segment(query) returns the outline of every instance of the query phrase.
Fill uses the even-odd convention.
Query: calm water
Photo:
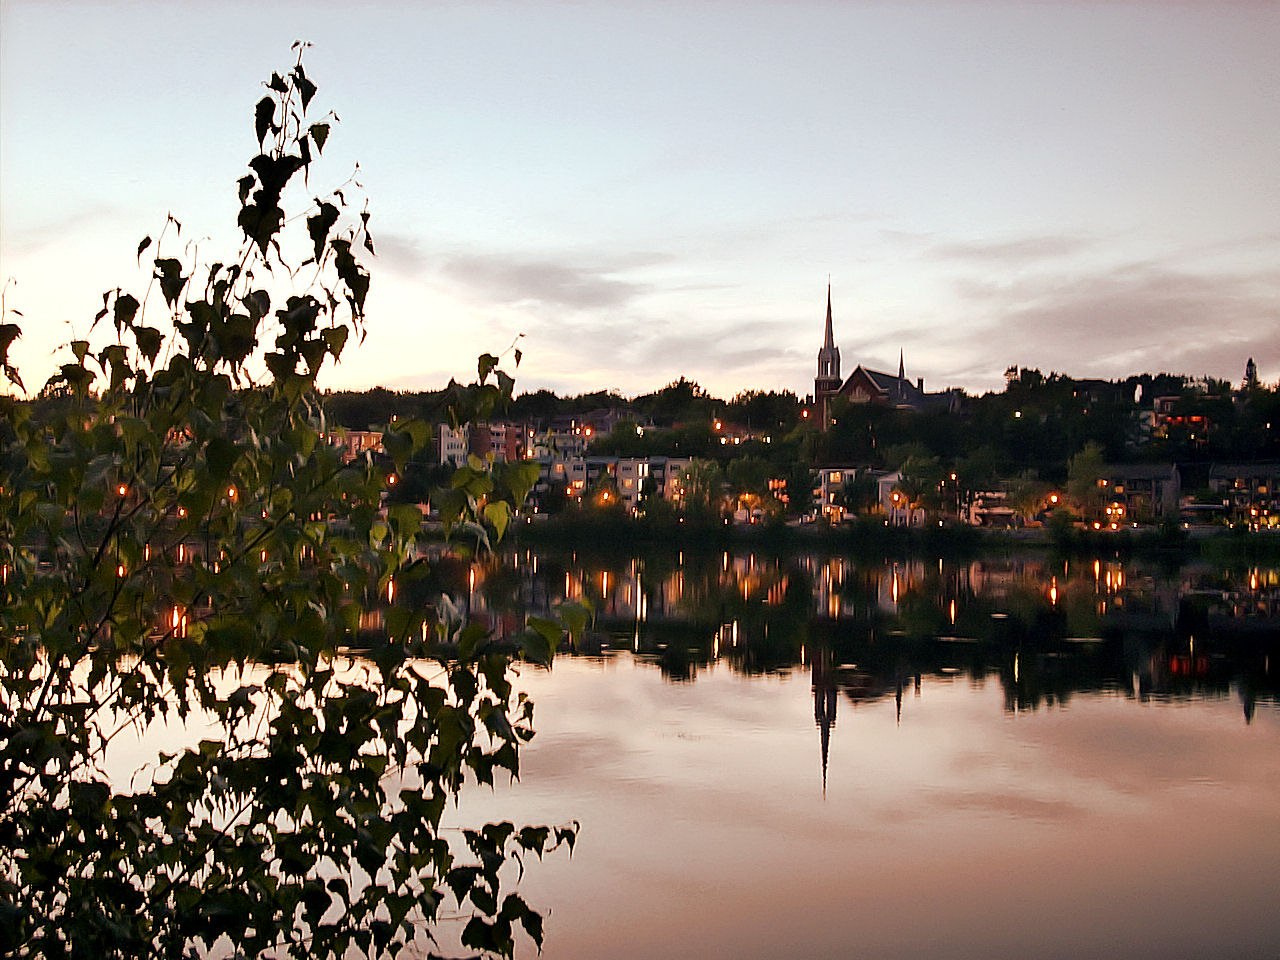
[[[597,602],[597,628],[579,654],[558,659],[551,672],[523,668],[521,686],[535,698],[538,735],[524,754],[522,780],[510,787],[464,793],[458,821],[582,822],[577,851],[530,865],[520,889],[548,915],[545,957],[1277,957],[1280,953],[1280,722],[1275,667],[1280,572],[1271,569],[1154,571],[1112,562],[859,563],[843,558],[728,556],[596,560],[523,554],[507,569],[466,585],[474,610],[499,624],[520,619],[522,606],[490,602],[517,584],[529,608],[584,594]]]

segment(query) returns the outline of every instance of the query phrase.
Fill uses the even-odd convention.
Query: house
[[[1210,468],[1209,483],[1210,489],[1221,495],[1229,518],[1236,522],[1244,522],[1256,528],[1280,528],[1280,461],[1263,461],[1254,463],[1237,463],[1215,464]]]
[[[845,485],[857,475],[857,469],[848,467],[826,467],[816,470],[817,486],[814,490],[814,500],[818,515],[834,522],[842,520],[848,511],[844,495]]]
[[[1124,465],[1104,465],[1096,482],[1102,493],[1104,519],[1114,525],[1178,517],[1181,494],[1181,476],[1176,464],[1128,464]]]

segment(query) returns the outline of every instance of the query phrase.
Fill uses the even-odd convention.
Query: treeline
[[[1264,386],[1251,376],[1237,389],[1228,382],[1161,373],[1136,375],[1117,381],[1083,379],[1026,368],[1010,368],[1004,390],[963,397],[958,409],[910,410],[872,404],[834,402],[826,431],[817,424],[807,401],[788,391],[745,391],[728,400],[711,395],[695,382],[681,378],[656,391],[629,399],[604,390],[565,398],[545,389],[515,397],[499,416],[514,422],[546,425],[558,417],[582,417],[608,409],[622,416],[610,432],[597,436],[588,452],[596,455],[699,457],[723,464],[747,457],[770,464],[778,477],[800,467],[843,465],[895,470],[908,460],[932,460],[974,482],[1031,475],[1050,481],[1066,480],[1070,458],[1089,446],[1110,463],[1179,463],[1192,480],[1211,463],[1280,458],[1280,390]],[[448,400],[448,390],[414,393],[394,392],[379,387],[365,392],[331,392],[324,397],[331,421],[358,430],[388,423],[395,416],[439,420]]]
[[[518,395],[500,412],[504,418],[515,422],[548,423],[558,417],[581,416],[603,410],[620,410],[628,412],[634,421],[667,428],[707,424],[715,417],[753,429],[791,430],[800,421],[803,401],[790,391],[744,391],[728,401],[710,395],[698,383],[681,378],[656,391],[629,399],[615,392],[597,391],[564,398],[546,389]],[[441,415],[449,403],[450,388],[435,391],[401,392],[376,387],[365,391],[335,391],[324,394],[326,410],[335,422],[350,429],[373,429],[389,422],[393,416],[412,416],[428,420]]]

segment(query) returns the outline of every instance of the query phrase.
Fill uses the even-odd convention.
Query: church
[[[903,356],[901,351],[897,375],[866,368],[859,364],[847,378],[841,379],[840,352],[834,341],[832,315],[831,288],[829,283],[823,345],[817,355],[817,374],[814,381],[814,406],[824,428],[830,424],[829,403],[838,396],[852,403],[870,403],[902,409],[920,410],[942,408],[953,411],[959,408],[960,390],[950,389],[935,393],[925,393],[923,377],[913,383],[905,377]]]

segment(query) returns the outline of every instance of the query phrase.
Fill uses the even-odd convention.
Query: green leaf
[[[241,301],[248,312],[251,319],[256,323],[266,316],[270,308],[270,297],[267,291],[259,289],[252,291],[244,296]]]
[[[321,331],[321,335],[325,342],[331,355],[337,360],[340,356],[350,333],[347,325],[338,325]]]
[[[315,123],[310,126],[309,131],[310,136],[316,147],[318,153],[322,153],[326,141],[330,131],[330,125],[326,123]]]
[[[330,229],[337,221],[339,214],[338,209],[333,205],[326,202],[320,202],[319,213],[307,218],[307,227],[312,240],[315,260],[318,264],[323,253]]]
[[[187,281],[181,274],[182,265],[180,261],[175,258],[162,258],[154,261],[157,271],[155,276],[160,282],[162,293],[168,306],[172,307],[176,304]]]
[[[205,460],[209,468],[211,476],[219,482],[228,478],[235,463],[239,456],[239,450],[233,442],[223,436],[215,436],[208,441],[205,448]]]
[[[260,146],[263,144],[268,133],[276,131],[278,128],[274,120],[276,105],[274,98],[270,96],[264,96],[258,103],[255,109],[255,127],[257,139]]]
[[[300,63],[294,68],[293,75],[294,79],[301,101],[304,112],[308,107],[315,94],[317,89],[316,85],[307,78]]]
[[[123,328],[132,326],[136,315],[141,306],[138,300],[128,293],[116,295],[114,306],[114,323],[118,334]]]
[[[486,520],[494,529],[499,540],[504,534],[510,521],[511,515],[510,505],[502,501],[488,503],[484,508],[484,516]]]
[[[12,343],[21,336],[21,329],[15,324],[3,322],[0,326],[0,366],[9,380],[21,389],[25,389],[15,367],[8,362],[8,350]]]
[[[160,351],[163,341],[163,336],[159,330],[151,327],[135,326],[133,332],[140,352],[149,362],[154,363]]]

